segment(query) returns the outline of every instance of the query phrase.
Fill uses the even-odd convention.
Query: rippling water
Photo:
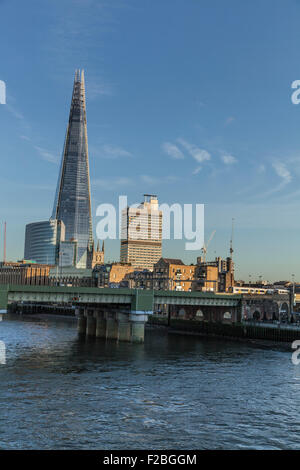
[[[0,449],[207,449],[290,449],[299,447],[300,423],[300,366],[292,365],[290,352],[241,343],[167,334],[164,330],[147,329],[145,344],[141,345],[78,339],[74,319],[34,318],[17,319],[13,318],[0,322],[0,339],[6,343],[7,363],[0,366]]]

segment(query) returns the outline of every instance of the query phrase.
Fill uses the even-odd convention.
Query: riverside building
[[[145,194],[144,200],[137,208],[129,207],[125,208],[122,212],[121,247],[120,248],[120,259],[121,263],[129,263],[135,268],[153,270],[154,264],[161,258],[162,252],[162,213],[159,209],[157,196]]]

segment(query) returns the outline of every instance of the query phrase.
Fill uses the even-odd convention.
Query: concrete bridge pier
[[[105,312],[99,310],[95,312],[96,320],[96,337],[99,338],[105,338],[106,340],[106,319]]]
[[[75,311],[75,315],[77,316],[78,320],[77,326],[77,330],[79,335],[86,335],[86,328],[87,320],[85,316],[84,315],[84,309],[77,308]]]
[[[116,317],[116,313],[114,312],[107,312],[106,315],[106,339],[113,340],[118,340],[118,323]]]
[[[96,319],[94,315],[94,310],[92,309],[85,309],[85,314],[87,322],[86,325],[86,335],[88,336],[95,337],[96,335]]]
[[[116,309],[112,310],[100,308],[83,307],[85,308],[76,308],[75,313],[78,319],[78,334],[90,337],[94,337],[124,342],[143,343],[145,335],[145,324],[147,321],[149,312],[128,311],[124,310],[119,311]]]
[[[142,343],[144,342],[145,330],[145,323],[147,322],[148,316],[149,315],[145,314],[130,313],[129,317],[131,324],[131,341],[134,343]]]
[[[118,337],[119,341],[126,341],[130,342],[131,340],[131,322],[129,321],[129,317],[128,313],[117,312],[118,330]]]

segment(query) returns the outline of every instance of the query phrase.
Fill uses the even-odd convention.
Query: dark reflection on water
[[[269,349],[239,343],[166,334],[165,330],[147,329],[145,344],[141,345],[78,339],[74,319],[26,318],[22,320],[11,318],[0,323],[0,339],[6,343],[7,363],[0,366],[0,449],[7,449],[134,449],[139,448],[162,449],[206,449],[246,449],[250,448],[271,449],[285,449],[298,448],[300,429],[300,366],[293,366],[290,353],[277,348]]]

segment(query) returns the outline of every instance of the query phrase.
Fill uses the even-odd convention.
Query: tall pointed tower
[[[86,267],[87,263],[87,249],[91,250],[93,246],[90,185],[88,151],[87,126],[85,96],[84,71],[76,70],[75,75],[69,118],[64,145],[60,171],[53,210],[52,218],[63,221],[65,225],[65,241],[77,241],[77,258],[76,263],[78,267]]]

